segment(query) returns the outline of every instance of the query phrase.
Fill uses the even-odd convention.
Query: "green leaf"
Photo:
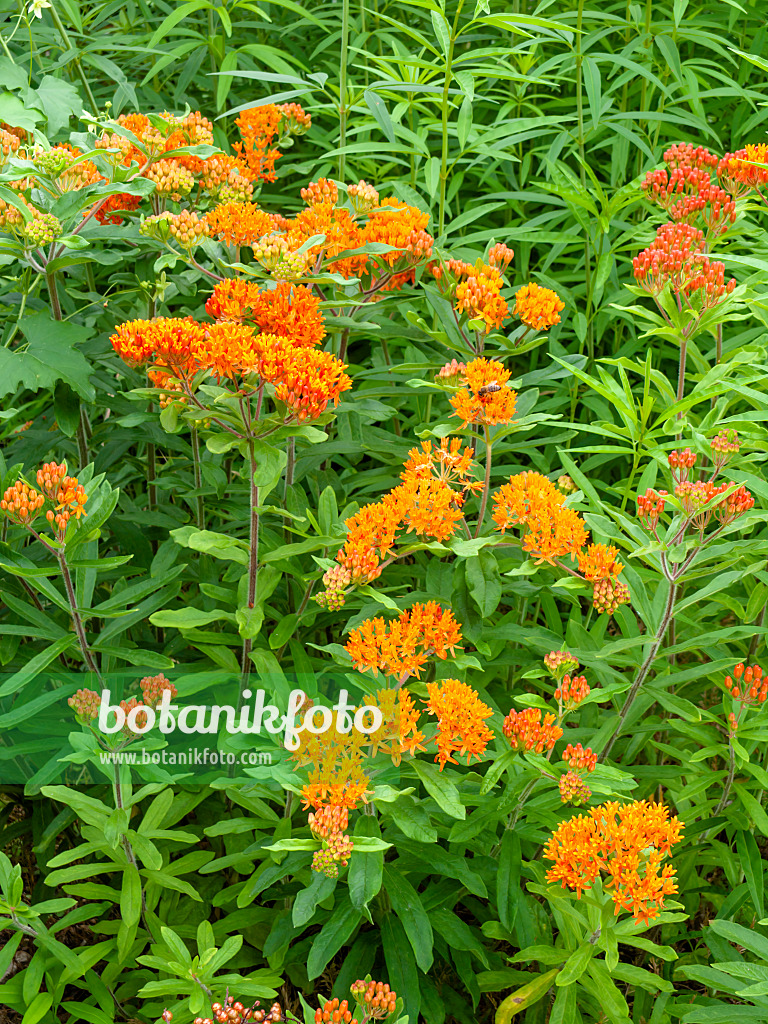
[[[559,987],[569,986],[580,979],[595,954],[595,944],[586,941],[573,952],[563,966],[554,982]]]
[[[196,628],[214,621],[226,620],[231,622],[235,621],[235,616],[230,612],[220,609],[214,609],[210,611],[187,607],[183,609],[163,610],[150,615],[150,622],[154,625],[165,628],[170,627],[182,630]]]
[[[140,920],[141,908],[141,894],[142,890],[141,881],[138,871],[131,863],[124,870],[120,901],[120,911],[122,920],[129,926],[136,924]]]
[[[307,963],[307,975],[310,981],[319,977],[330,961],[342,947],[348,943],[361,919],[361,911],[353,906],[346,895],[339,900],[332,914],[315,938],[309,951]]]
[[[387,863],[384,868],[384,886],[390,899],[392,907],[402,923],[420,969],[426,973],[433,963],[433,934],[428,915],[416,890],[396,866]]]
[[[538,1002],[552,986],[559,971],[555,969],[544,974],[536,976],[532,981],[515,991],[504,1000],[497,1009],[495,1017],[495,1024],[507,1024],[516,1014]]]
[[[443,771],[442,773],[435,764],[418,760],[414,760],[411,765],[429,793],[443,810],[453,818],[462,819],[466,818],[466,810],[461,801],[459,790]]]
[[[329,877],[322,873],[313,871],[310,885],[298,893],[295,897],[292,912],[292,922],[294,927],[298,929],[303,928],[309,922],[316,912],[317,905],[325,900],[334,892],[337,880]],[[360,858],[365,861],[370,858]]]
[[[505,829],[501,839],[496,877],[497,906],[499,915],[499,919],[504,928],[511,931],[514,926],[521,893],[520,880],[522,857],[520,841],[519,837],[511,829]]]
[[[364,855],[359,852],[360,839],[380,839],[380,827],[377,819],[369,815],[361,815],[356,823],[353,837],[354,849],[350,862],[348,878],[349,896],[351,903],[356,909],[363,910],[374,896],[376,896],[382,887],[384,858],[383,851],[373,851]]]
[[[58,381],[65,381],[83,400],[92,401],[95,396],[95,390],[89,379],[94,369],[76,346],[91,335],[91,330],[68,322],[53,320],[46,312],[24,317],[18,325],[29,343],[23,350],[0,348],[0,397],[12,393],[22,386],[34,392],[44,389],[53,390]]]

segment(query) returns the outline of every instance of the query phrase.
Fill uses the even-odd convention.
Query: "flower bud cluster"
[[[389,984],[380,982],[357,980],[350,988],[351,993],[360,1006],[364,1009],[369,1019],[383,1019],[395,1012],[397,1001],[397,993],[390,989]]]
[[[379,205],[379,193],[374,187],[361,179],[357,184],[350,185],[347,191],[354,211],[358,216],[366,214]]]
[[[630,594],[627,586],[621,582],[608,579],[604,579],[594,582],[593,599],[593,607],[599,612],[605,612],[611,616],[622,605],[630,602]]]

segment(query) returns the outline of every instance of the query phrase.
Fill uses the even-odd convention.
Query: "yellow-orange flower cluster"
[[[494,327],[500,327],[508,315],[509,311],[507,302],[502,298],[500,293],[504,283],[500,272],[495,266],[481,263],[466,278],[457,284],[455,295],[455,307],[458,311],[467,315],[470,320],[483,320],[485,324],[485,332],[488,333]]]
[[[242,141],[235,144],[234,149],[247,169],[249,178],[253,181],[275,181],[275,163],[282,155],[276,146],[291,134],[304,134],[311,126],[311,117],[297,104],[266,104],[247,109],[240,114],[235,122],[240,132]]]
[[[395,766],[399,765],[403,754],[407,752],[412,755],[417,751],[425,749],[423,745],[424,735],[418,728],[420,713],[407,689],[402,686],[397,689],[381,689],[376,691],[375,695],[366,695],[365,702],[367,706],[376,707],[382,712],[382,723],[380,727],[366,736],[369,752],[372,757],[380,751],[389,756]]]
[[[499,362],[482,358],[478,358],[467,364],[463,371],[463,382],[467,386],[451,397],[450,402],[456,415],[463,421],[463,426],[473,423],[488,425],[512,422],[516,407],[517,394],[506,385],[511,375]]]
[[[401,613],[398,619],[387,622],[381,617],[365,620],[358,629],[352,631],[345,648],[352,659],[355,668],[363,672],[370,669],[376,676],[380,670],[384,675],[396,677],[404,682],[404,677],[413,675],[417,677],[431,655],[445,660],[449,652],[452,656],[461,639],[460,627],[449,609],[443,609],[434,601],[423,604],[416,603],[408,610]]]
[[[63,541],[70,518],[80,519],[81,515],[86,515],[84,508],[89,496],[76,478],[68,475],[66,464],[44,463],[36,473],[37,491],[20,479],[14,485],[6,489],[0,502],[0,510],[15,524],[31,527],[47,500],[53,506],[44,514],[59,540]]]
[[[583,890],[591,887],[603,871],[607,876],[606,887],[611,890],[616,916],[623,911],[631,912],[635,919],[646,924],[658,916],[666,897],[677,892],[674,867],[661,864],[680,840],[682,826],[676,817],[670,818],[668,809],[660,804],[637,801],[621,806],[612,802],[590,809],[589,815],[579,815],[562,823],[545,846],[544,856],[554,863],[547,873],[547,879],[575,891],[579,899]]]
[[[514,312],[528,327],[537,331],[547,330],[560,322],[560,314],[564,308],[564,304],[556,293],[550,289],[544,288],[532,281],[518,290],[515,296],[515,307]]]
[[[428,698],[426,702],[428,712],[436,716],[438,732],[435,741],[438,751],[434,761],[439,762],[441,771],[447,762],[457,763],[452,755],[455,751],[461,756],[466,755],[468,765],[472,757],[480,758],[493,735],[484,722],[493,714],[492,709],[480,700],[476,691],[466,684],[455,679],[448,679],[427,684]]]

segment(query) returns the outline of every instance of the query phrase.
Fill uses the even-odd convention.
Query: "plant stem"
[[[577,110],[579,163],[580,177],[582,188],[586,191],[585,148],[583,104],[583,73],[582,28],[584,5],[584,0],[579,0],[577,10],[577,17],[575,39],[576,87],[576,100]],[[586,340],[588,357],[591,362],[594,358],[594,333],[591,312],[592,295],[590,247],[589,235],[585,231],[584,248],[584,262],[586,297],[585,315],[587,322]]]
[[[447,183],[448,171],[448,160],[449,140],[448,135],[449,101],[450,88],[453,78],[453,58],[456,39],[456,33],[463,4],[463,0],[459,0],[449,42],[448,52],[445,56],[445,74],[441,105],[441,156],[438,237],[442,236],[444,232]]]
[[[194,477],[194,485],[197,492],[196,497],[196,525],[198,529],[205,530],[205,521],[203,497],[199,492],[202,487],[202,478],[199,435],[197,427],[193,427],[191,431],[191,444],[193,457]]]
[[[621,733],[625,721],[642,685],[649,673],[667,632],[668,627],[673,616],[675,601],[677,596],[678,586],[677,581],[670,581],[668,597],[660,623],[647,655],[630,689],[621,711],[619,721],[614,732],[603,749],[599,757],[600,762],[604,762]]]
[[[91,106],[91,112],[96,114],[98,110],[97,104],[90,88],[90,86],[81,64],[79,58],[75,57],[74,64]],[[73,45],[63,24],[60,19],[54,5],[50,5],[51,16],[55,26],[61,35],[64,45],[70,50],[77,52],[78,48]]]
[[[248,582],[247,605],[249,610],[255,607],[258,577],[259,521],[258,505],[259,501],[259,487],[253,482],[257,468],[253,436],[248,439],[248,460],[250,507]],[[250,637],[245,637],[243,643],[241,666],[241,679],[238,703],[238,714],[242,706],[244,698],[243,694],[247,686],[251,668],[250,654],[254,643]]]
[[[46,271],[46,281],[54,319],[60,321],[63,319],[57,285],[56,273]]]
[[[712,815],[713,817],[717,817],[720,813],[727,805],[731,789],[734,781],[736,764],[735,759],[735,753],[730,734],[728,746],[729,752],[729,770],[720,800]]]
[[[484,423],[485,442],[486,450],[485,471],[482,496],[475,535],[476,539],[479,536],[485,514],[490,487],[490,483],[492,460],[492,445],[488,426]]]
[[[340,59],[339,112],[339,161],[338,168],[339,180],[344,182],[345,166],[346,125],[347,111],[346,105],[347,97],[347,71],[349,40],[349,0],[342,0],[341,50]]]
[[[64,550],[56,551],[56,555],[64,582],[65,588],[70,606],[73,622],[83,656],[89,670],[93,672],[101,679],[100,673],[88,644],[81,616],[77,606],[76,595]]]

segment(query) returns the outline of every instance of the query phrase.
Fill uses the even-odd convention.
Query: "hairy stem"
[[[490,486],[490,482],[492,461],[492,445],[488,426],[484,423],[486,454],[484,479],[482,497],[475,534],[475,538],[479,536],[482,526],[486,510]]]
[[[64,550],[56,551],[56,555],[64,582],[66,592],[70,607],[73,622],[83,656],[88,669],[100,677],[100,673],[88,643],[81,616],[77,604],[76,595]]]
[[[629,691],[621,711],[618,724],[599,756],[599,761],[604,762],[622,731],[625,721],[638,694],[653,665],[655,659],[662,644],[673,615],[678,586],[677,581],[670,581],[667,600],[661,620],[648,652]]]
[[[194,485],[197,492],[196,497],[196,516],[195,520],[197,528],[201,530],[205,530],[205,525],[204,504],[202,494],[199,493],[202,487],[202,475],[199,436],[198,429],[193,427],[191,433],[191,444],[193,457],[194,477]]]

